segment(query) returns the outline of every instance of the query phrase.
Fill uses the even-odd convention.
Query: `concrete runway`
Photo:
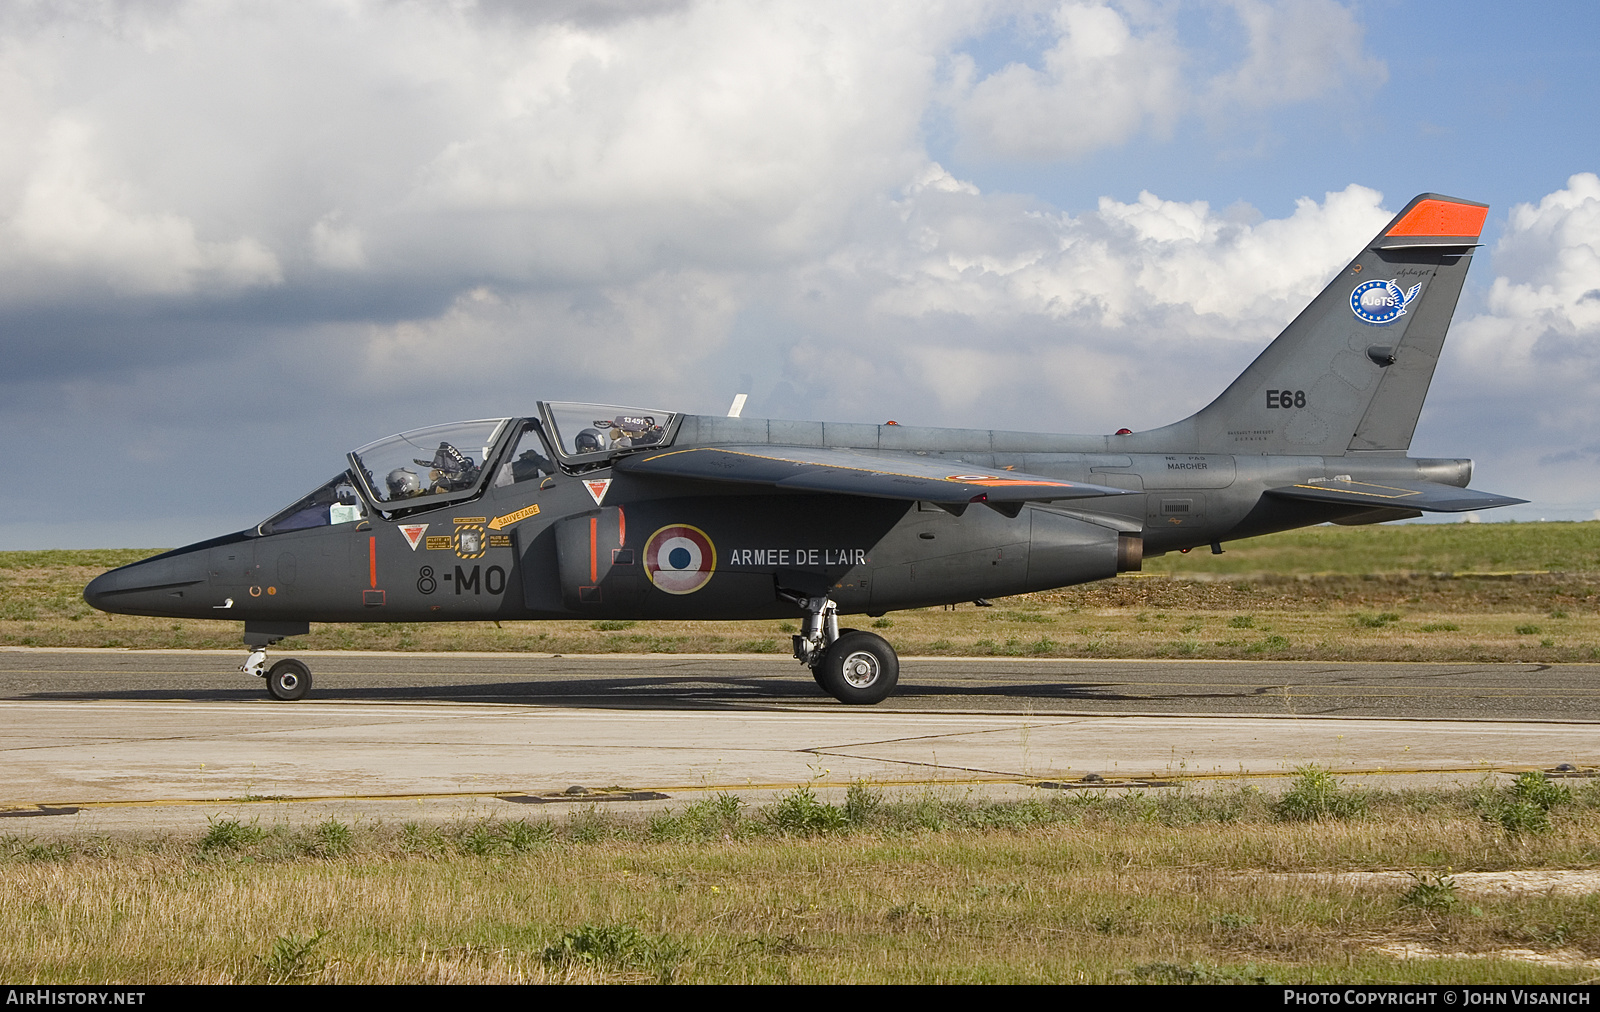
[[[1401,717],[1509,720],[1600,720],[1600,665],[1339,663],[1329,662],[910,658],[903,661],[899,691],[875,711]],[[622,655],[572,656],[524,654],[306,652],[295,653],[312,668],[314,684],[309,701],[429,701],[567,706],[714,710],[833,705],[795,660],[774,655]],[[262,682],[236,671],[245,651],[149,651],[0,648],[0,699],[251,701],[265,698]]]
[[[1297,766],[1315,762],[1353,776],[1429,783],[1475,781],[1492,771],[1600,763],[1600,666],[1463,665],[910,659],[904,663],[901,694],[875,708],[849,708],[827,700],[795,662],[768,657],[299,654],[315,672],[312,699],[291,704],[269,702],[259,682],[233,670],[243,652],[151,652],[0,649],[1,834],[200,827],[220,813],[270,820],[513,817],[574,809],[561,792],[572,784],[666,794],[667,799],[610,802],[622,810],[684,804],[713,790],[756,796],[808,782],[836,790],[861,777],[882,785],[1014,796],[1078,787],[1087,772],[1124,785],[1249,779],[1265,787],[1282,784]]]

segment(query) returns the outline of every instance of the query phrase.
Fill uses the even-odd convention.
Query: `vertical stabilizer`
[[[1218,452],[1344,455],[1348,450],[1402,452],[1408,449],[1488,208],[1483,204],[1425,193],[1413,199],[1215,401],[1190,418],[1168,428],[1170,436],[1187,429],[1196,449]]]

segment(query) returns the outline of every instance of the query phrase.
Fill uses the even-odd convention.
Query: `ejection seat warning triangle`
[[[399,529],[407,541],[412,551],[416,550],[429,525],[425,524],[417,524],[413,525],[399,525]]]
[[[603,479],[601,480],[587,480],[583,482],[597,506],[602,504],[611,483],[612,479]]]

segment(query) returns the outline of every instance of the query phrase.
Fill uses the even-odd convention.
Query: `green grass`
[[[1377,525],[1356,527],[1320,526],[1227,543],[1223,555],[1213,555],[1204,547],[1185,555],[1174,552],[1145,560],[1144,571],[1186,575],[1274,573],[1284,575],[1335,574],[1513,572],[1543,571],[1576,573],[1600,571],[1600,521],[1532,523],[1460,523]]]

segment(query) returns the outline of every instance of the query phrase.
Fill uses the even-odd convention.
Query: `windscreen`
[[[365,518],[366,514],[349,473],[345,471],[262,523],[257,529],[261,535],[270,535],[290,531],[357,521]]]

